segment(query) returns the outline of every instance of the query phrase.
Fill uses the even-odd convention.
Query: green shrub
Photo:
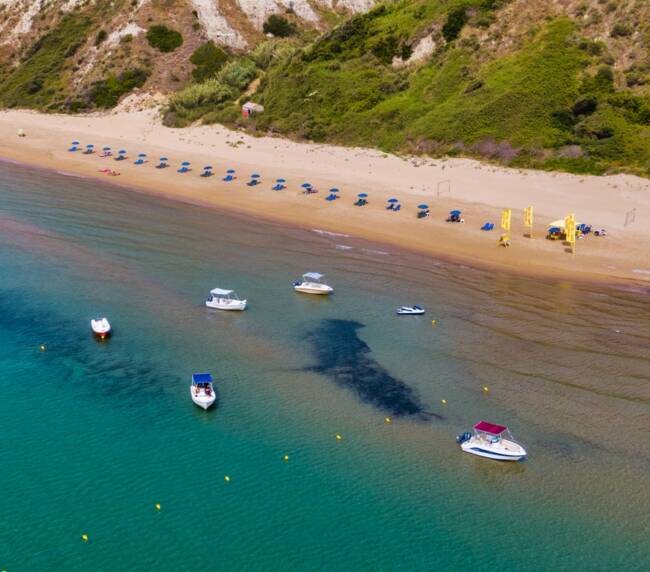
[[[467,11],[465,7],[461,7],[453,10],[449,13],[446,21],[442,28],[442,32],[443,36],[447,42],[451,42],[457,38],[468,20]]]
[[[178,113],[182,112],[186,110],[191,110],[210,105],[217,105],[229,100],[234,96],[233,90],[216,79],[212,78],[200,84],[191,85],[181,91],[176,93],[169,98],[169,107],[171,111]]]
[[[612,28],[610,35],[612,37],[625,37],[631,35],[632,29],[628,25],[621,23],[616,23]]]
[[[148,76],[146,71],[139,69],[129,69],[117,75],[111,75],[107,78],[94,83],[90,90],[89,96],[92,103],[99,108],[109,108],[114,107],[122,96],[130,92],[135,88],[144,85]]]
[[[163,25],[154,25],[149,28],[146,35],[148,41],[151,46],[162,52],[172,52],[183,44],[183,39],[180,33]]]
[[[254,62],[248,58],[228,61],[221,69],[217,75],[218,81],[236,91],[240,91],[247,87],[257,74],[257,68]]]
[[[97,47],[103,43],[107,38],[108,36],[107,32],[103,29],[101,29],[97,34],[95,40],[95,46]]]
[[[229,56],[225,51],[218,47],[210,40],[195,50],[190,58],[191,63],[195,66],[192,72],[193,79],[198,83],[215,76],[227,61]]]
[[[266,34],[271,34],[274,36],[282,38],[291,36],[296,33],[296,26],[290,22],[286,18],[272,13],[263,24],[263,32]]]

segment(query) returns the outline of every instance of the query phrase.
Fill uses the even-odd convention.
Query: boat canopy
[[[210,293],[215,296],[220,296],[229,295],[233,293],[233,290],[222,289],[218,288],[215,288],[210,291]]]
[[[303,278],[317,280],[323,279],[324,275],[316,272],[308,272],[303,275]]]
[[[506,431],[508,427],[504,426],[495,424],[485,421],[481,421],[474,426],[474,430],[480,431],[494,435],[499,435]]]
[[[210,383],[214,380],[213,379],[210,373],[196,373],[192,375],[192,382],[195,383]]]

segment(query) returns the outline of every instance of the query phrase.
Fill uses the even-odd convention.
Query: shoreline
[[[650,230],[639,223],[650,216],[650,181],[627,175],[596,177],[507,169],[464,159],[404,159],[369,150],[297,143],[273,138],[255,138],[217,126],[192,127],[180,130],[162,127],[152,111],[95,116],[52,116],[26,111],[0,111],[0,159],[54,171],[65,176],[99,179],[122,188],[186,203],[312,230],[342,233],[398,249],[431,256],[448,263],[559,281],[592,282],[613,286],[632,286],[647,289],[650,285]],[[608,229],[607,238],[591,236],[577,242],[577,255],[568,254],[561,243],[544,239],[546,223],[575,211],[579,221]],[[93,143],[98,150],[104,145],[129,150],[129,160],[120,162],[66,151],[72,139]],[[497,246],[501,208],[512,208],[511,249]],[[524,238],[521,210],[529,204],[535,206],[534,238]],[[452,207],[462,209],[466,224],[450,224],[443,221]],[[398,196],[404,206],[399,214],[385,210],[386,198]],[[159,154],[169,156],[172,167],[162,170],[151,168]],[[431,216],[417,220],[415,206],[423,201],[430,205]],[[263,183],[252,189],[244,184],[251,172],[261,172]],[[340,187],[342,198],[331,203],[324,201],[328,187]],[[361,208],[352,206],[358,192],[368,192],[370,205]],[[299,194],[302,181],[309,181],[321,192],[307,196]],[[236,168],[239,178],[229,184],[220,180],[226,168]],[[287,190],[276,192],[269,190],[279,176],[288,179]],[[206,179],[198,177],[199,167],[213,164],[215,175]],[[626,227],[621,214],[630,210],[636,208],[636,222]],[[193,172],[176,174],[177,163],[191,160]],[[138,166],[132,163],[138,152],[147,152],[151,162]],[[103,167],[121,171],[115,179],[97,171]],[[447,181],[452,193],[436,196],[436,189]],[[478,230],[487,221],[495,223],[495,232]],[[18,138],[17,129],[25,129],[26,137]]]

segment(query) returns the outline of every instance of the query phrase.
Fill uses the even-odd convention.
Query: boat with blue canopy
[[[190,390],[191,394],[191,398],[194,403],[205,410],[206,410],[215,403],[216,397],[213,385],[213,379],[211,373],[196,373],[192,375],[192,382]]]

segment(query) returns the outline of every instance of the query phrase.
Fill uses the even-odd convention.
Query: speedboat
[[[456,439],[463,451],[472,454],[492,459],[506,461],[521,461],[525,459],[527,453],[523,446],[513,440],[509,430],[506,426],[498,425],[485,421],[481,421],[474,426],[474,433],[468,432],[458,435]],[[507,439],[502,436],[505,434],[510,438]]]
[[[214,404],[216,397],[213,386],[213,379],[210,373],[196,373],[192,375],[192,382],[190,390],[192,401],[197,405],[205,410]]]
[[[397,315],[421,315],[425,314],[425,309],[417,305],[412,306],[402,306],[396,310]]]
[[[100,339],[104,339],[110,336],[111,332],[111,326],[109,322],[104,316],[100,318],[94,319],[91,320],[91,328],[95,336]]]
[[[218,288],[214,288],[210,292],[211,297],[205,303],[207,307],[215,309],[226,310],[233,310],[242,311],[246,308],[247,300],[240,300],[233,290],[227,290]]]
[[[325,275],[315,272],[310,272],[303,274],[302,279],[293,283],[294,291],[310,294],[327,295],[333,293],[333,288],[325,283],[323,280]]]

